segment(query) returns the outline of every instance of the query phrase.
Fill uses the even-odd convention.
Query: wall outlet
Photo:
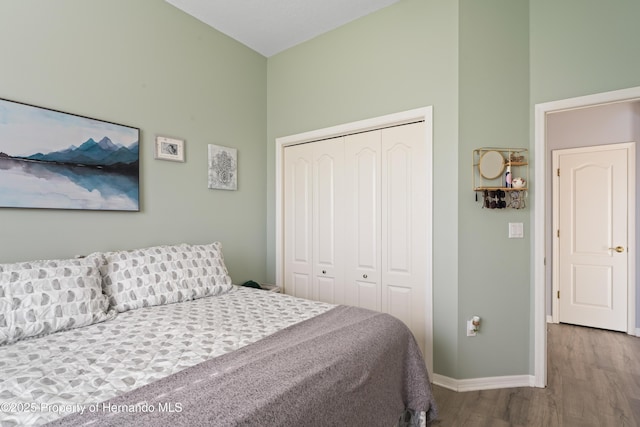
[[[467,323],[467,336],[470,337],[476,336],[477,334],[474,330],[474,326],[472,322],[472,320],[468,320]]]

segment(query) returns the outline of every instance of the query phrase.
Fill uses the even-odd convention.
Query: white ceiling
[[[400,0],[166,0],[167,2],[256,51],[268,57],[366,15],[395,3]]]

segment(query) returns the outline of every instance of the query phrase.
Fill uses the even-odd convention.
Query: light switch
[[[524,238],[523,223],[509,223],[509,232],[508,237],[511,238]]]

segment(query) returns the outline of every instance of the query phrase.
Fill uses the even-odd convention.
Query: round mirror
[[[501,153],[497,151],[486,151],[481,157],[479,163],[479,171],[482,176],[486,179],[494,179],[500,177],[504,169],[505,165],[505,160]]]

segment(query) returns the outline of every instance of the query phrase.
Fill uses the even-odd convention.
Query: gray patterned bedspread
[[[435,415],[435,407],[424,362],[414,338],[404,324],[392,316],[354,307],[338,306],[310,320],[301,322],[230,354],[224,355],[130,392],[104,403],[101,410],[71,416],[52,423],[56,426],[157,426],[161,425],[186,426],[394,426],[405,408],[427,412],[430,419]]]
[[[0,427],[40,425],[82,409],[87,410],[99,403],[226,353],[231,352],[287,327],[332,309],[333,305],[299,299],[284,295],[234,286],[232,291],[222,295],[185,302],[138,309],[119,314],[114,320],[23,341],[0,347]]]

